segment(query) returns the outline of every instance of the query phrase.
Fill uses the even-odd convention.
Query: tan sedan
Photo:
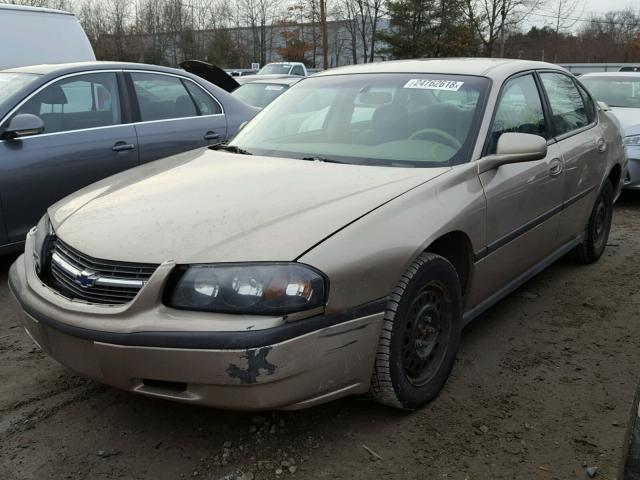
[[[510,60],[464,59],[392,62],[336,69],[302,80],[266,108],[226,146],[178,155],[119,174],[86,188],[52,206],[27,238],[25,252],[10,269],[10,287],[21,308],[27,333],[51,356],[75,371],[109,385],[155,397],[236,409],[302,408],[347,395],[368,393],[386,405],[416,410],[436,396],[453,366],[463,326],[557,259],[570,252],[580,262],[596,262],[606,247],[614,203],[627,167],[618,128],[573,76],[551,64]]]

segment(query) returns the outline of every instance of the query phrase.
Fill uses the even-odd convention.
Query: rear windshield
[[[233,91],[232,95],[242,101],[248,104],[259,108],[263,108],[284,92],[289,86],[278,84],[250,83],[241,86]]]
[[[582,77],[580,80],[598,101],[602,101],[612,107],[640,108],[640,76],[636,77],[624,76],[617,77],[611,76],[601,77]]]
[[[34,74],[16,73],[6,72],[4,73],[0,72],[0,103],[6,100],[37,79],[38,75]]]
[[[258,74],[288,74],[291,68],[291,64],[269,64],[264,67],[260,70],[259,70]]]
[[[468,161],[484,106],[484,99],[490,83],[486,78],[469,76],[434,74],[375,74],[339,75],[312,77],[291,87],[268,106],[235,137],[231,144],[254,154],[301,159],[312,159],[366,165],[440,167]]]

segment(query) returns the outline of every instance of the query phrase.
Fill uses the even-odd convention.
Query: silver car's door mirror
[[[608,104],[602,101],[598,101],[597,103],[601,110],[606,112],[611,110]]]
[[[545,158],[547,154],[547,141],[541,136],[523,133],[506,132],[502,134],[497,142],[496,154],[482,158],[478,162],[479,173],[483,173],[487,171],[495,169],[502,165],[514,163],[518,163],[539,160]]]
[[[3,133],[3,138],[12,139],[32,135],[37,135],[43,133],[45,126],[43,120],[38,116],[31,114],[19,114],[12,118],[8,126]]]

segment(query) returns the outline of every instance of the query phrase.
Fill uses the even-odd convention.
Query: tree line
[[[247,68],[252,62],[265,63],[273,58],[305,62],[308,66],[321,68],[343,63],[371,62],[380,59],[463,56],[509,57],[564,62],[640,62],[640,10],[631,8],[599,14],[585,12],[581,0],[290,0],[284,2],[280,0],[8,0],[12,3],[72,10],[79,17],[99,59],[130,61],[175,65],[186,59],[201,59],[226,67]]]

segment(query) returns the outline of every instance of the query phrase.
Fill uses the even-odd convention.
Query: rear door
[[[129,85],[133,98],[132,102],[137,110],[135,127],[138,138],[141,164],[147,162],[204,146],[217,144],[226,139],[227,131],[227,124],[222,105],[206,91],[190,79],[171,74],[142,72],[128,72]]]
[[[593,206],[600,181],[604,176],[606,165],[605,153],[607,146],[597,120],[596,108],[587,92],[570,76],[560,72],[540,72],[539,75],[548,101],[554,132],[554,136],[562,153],[565,171],[563,198],[563,210],[560,217],[559,230],[559,237],[561,241],[567,242],[585,230],[588,216]]]
[[[44,133],[12,140],[0,140],[0,189],[8,242],[23,241],[27,231],[34,225],[49,206],[69,194],[100,179],[138,165],[137,139],[134,126],[126,121],[126,116],[123,112],[117,72],[103,72],[70,75],[48,84],[37,91],[1,122],[0,132],[6,127],[13,116],[20,113],[28,113],[40,116],[45,124]]]

